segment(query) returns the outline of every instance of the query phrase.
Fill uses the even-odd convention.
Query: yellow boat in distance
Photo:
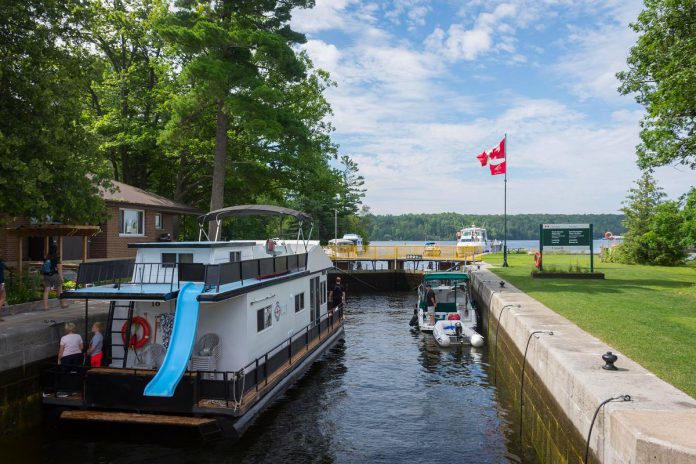
[[[455,234],[457,238],[456,253],[457,257],[462,257],[474,255],[478,255],[491,252],[491,246],[487,236],[487,230],[484,228],[477,227],[473,225],[470,227],[463,228]]]

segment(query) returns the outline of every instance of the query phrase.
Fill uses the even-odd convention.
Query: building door
[[[315,319],[318,321],[321,315],[321,294],[320,279],[321,278],[317,277],[313,279],[314,284],[315,304]]]

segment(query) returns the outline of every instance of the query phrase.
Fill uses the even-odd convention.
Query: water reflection
[[[515,446],[506,408],[496,402],[496,389],[489,382],[488,354],[485,349],[457,348],[442,351],[430,336],[409,331],[408,324],[416,298],[410,294],[356,296],[350,299],[346,327],[346,340],[313,366],[304,377],[264,414],[237,444],[225,440],[207,443],[172,430],[104,427],[68,427],[51,422],[39,432],[23,438],[24,444],[3,448],[3,462],[94,463],[142,463],[146,462],[187,463],[401,463],[447,463],[456,462],[493,463],[514,462]]]

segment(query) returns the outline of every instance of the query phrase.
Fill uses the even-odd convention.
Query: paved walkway
[[[67,322],[75,322],[78,332],[84,339],[85,325],[84,317],[85,309],[84,302],[78,302],[68,301],[68,309],[54,309],[26,312],[16,314],[0,316],[0,372],[27,364],[45,359],[56,354],[59,340],[64,333],[63,325]],[[108,313],[108,302],[89,302],[89,325],[96,321],[105,321]]]

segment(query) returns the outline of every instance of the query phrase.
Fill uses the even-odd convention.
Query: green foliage
[[[25,272],[20,282],[17,275],[13,274],[9,279],[6,279],[7,304],[11,305],[40,300],[43,294],[43,288],[41,284],[41,278],[39,274]]]
[[[489,239],[503,239],[503,225],[504,219],[502,215],[466,215],[455,213],[440,213],[436,214],[372,215],[365,216],[369,221],[369,235],[372,240],[455,240],[455,233],[462,228],[472,224],[487,228]],[[508,215],[508,240],[539,240],[539,225],[543,223],[594,223],[595,239],[603,236],[605,231],[610,231],[615,234],[622,234],[625,230],[621,224],[622,216],[613,214],[570,215],[534,214],[520,214],[516,215]]]
[[[680,210],[680,202],[670,201],[664,201],[665,195],[655,181],[649,172],[645,172],[641,178],[636,182],[636,187],[630,189],[622,210],[625,214],[624,225],[627,230],[624,243],[620,246],[613,259],[626,263],[650,264],[659,265],[674,265],[682,262],[686,255],[686,244],[684,234],[684,229],[689,227],[685,219],[690,213],[688,209]]]
[[[696,169],[696,0],[645,0],[645,7],[632,27],[640,35],[627,60],[629,70],[616,74],[622,83],[619,90],[622,94],[636,93],[636,101],[646,108],[647,113],[641,124],[642,128],[641,134],[642,144],[638,146],[638,164],[643,170],[676,162]]]
[[[43,218],[50,217],[67,222],[96,222],[104,216],[104,206],[97,193],[97,186],[104,185],[105,165],[97,155],[94,144],[87,130],[88,122],[84,116],[81,103],[85,80],[79,69],[84,64],[82,54],[72,48],[66,37],[64,24],[70,20],[70,11],[59,1],[12,1],[4,1],[0,23],[0,106],[0,158],[2,162],[2,174],[0,178],[0,220],[15,216]]]

